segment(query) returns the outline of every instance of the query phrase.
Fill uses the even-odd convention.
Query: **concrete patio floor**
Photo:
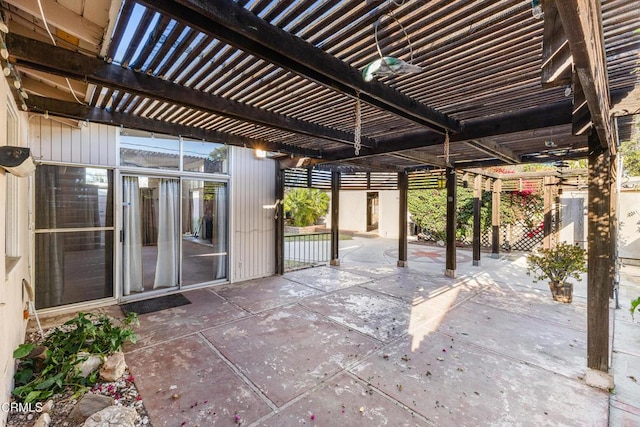
[[[628,302],[615,315],[626,316],[624,329],[615,328],[629,348],[614,348],[613,361],[626,366],[619,374],[625,379],[613,394],[586,385],[586,283],[577,284],[572,305],[554,303],[544,283],[533,284],[525,272],[524,256],[510,254],[495,260],[483,254],[482,267],[471,267],[470,252],[460,250],[457,279],[443,277],[443,249],[410,244],[409,268],[395,268],[394,240],[378,239],[365,245],[358,240],[341,242],[341,267],[319,267],[243,283],[183,292],[193,304],[140,316],[139,343],[126,348],[126,359],[154,426],[300,426],[419,426],[428,425],[451,426],[608,426],[610,400],[615,426],[640,425],[639,376],[640,326],[629,319]],[[632,270],[630,276],[640,286],[640,271]],[[629,298],[638,291],[639,287],[626,289]]]

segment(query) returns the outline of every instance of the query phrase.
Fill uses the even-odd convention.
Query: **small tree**
[[[560,243],[555,248],[547,249],[539,249],[537,253],[530,254],[527,258],[527,274],[534,276],[534,282],[541,280],[547,279],[554,283],[565,283],[567,278],[580,279],[580,273],[587,272],[585,261],[586,251],[580,247],[575,245],[564,243]]]
[[[284,210],[286,215],[291,218],[291,222],[293,226],[302,227],[315,224],[318,219],[328,212],[329,198],[327,194],[317,189],[296,188],[287,192],[284,199]]]

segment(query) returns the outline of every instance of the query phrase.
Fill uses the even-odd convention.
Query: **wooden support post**
[[[544,177],[543,182],[544,219],[543,226],[543,248],[547,249],[551,248],[553,243],[552,240],[553,206],[553,198],[554,192],[553,186],[555,185],[555,181],[553,177]]]
[[[473,216],[473,266],[480,266],[481,248],[481,214],[482,192],[482,175],[476,175],[474,182]]]
[[[276,204],[275,215],[275,235],[276,273],[278,275],[284,274],[284,206],[283,202],[284,198],[284,178],[285,170],[280,168],[279,162],[276,162],[276,200],[281,203]]]
[[[448,167],[446,169],[447,208],[446,231],[446,263],[445,276],[455,278],[456,274],[456,253],[457,205],[457,174],[454,168]]]
[[[408,267],[408,229],[407,231],[408,223],[407,224],[408,216],[408,174],[405,172],[398,172],[398,179],[399,201],[399,252],[397,264],[398,267]]]
[[[339,255],[339,198],[341,182],[340,171],[332,171],[331,180],[331,254],[330,265],[336,266],[340,266]]]
[[[595,370],[608,372],[609,363],[609,297],[611,285],[611,278],[610,271],[613,264],[611,257],[610,202],[610,168],[608,155],[602,147],[598,135],[594,132],[589,138],[588,222],[588,278],[587,345],[588,367]]]
[[[617,187],[618,171],[618,155],[616,150],[616,154],[610,156],[610,171],[609,175],[610,181],[610,235],[610,272],[609,276],[611,285],[610,292],[610,298],[614,298],[614,293],[617,282],[616,271],[616,262],[618,258],[617,244],[618,232],[617,200],[619,196]]]
[[[500,179],[496,179],[493,185],[492,202],[492,251],[491,258],[499,258],[500,246],[500,206],[501,192],[502,182]]]

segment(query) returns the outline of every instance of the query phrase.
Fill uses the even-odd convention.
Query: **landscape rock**
[[[97,370],[103,362],[102,356],[98,355],[91,355],[88,353],[83,352],[79,352],[77,356],[78,359],[87,357],[85,358],[87,359],[77,365],[78,374],[84,378],[87,378],[90,374]]]
[[[106,408],[94,414],[86,420],[83,426],[86,427],[134,427],[137,416],[137,412],[131,408],[114,405]]]
[[[80,400],[72,410],[66,421],[71,425],[79,425],[92,415],[114,404],[114,399],[110,397],[91,393],[86,393]]]
[[[51,418],[49,414],[45,412],[41,414],[41,415],[36,421],[33,425],[33,427],[49,427],[49,426],[51,422]]]
[[[50,399],[43,405],[42,410],[43,413],[50,413],[52,410],[54,406],[54,401]]]
[[[126,366],[124,355],[122,352],[116,352],[108,357],[100,370],[100,376],[104,381],[111,382],[117,381],[125,372]]]

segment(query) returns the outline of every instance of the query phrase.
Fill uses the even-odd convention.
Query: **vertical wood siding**
[[[232,218],[230,232],[231,246],[231,280],[235,282],[268,276],[275,274],[275,227],[274,210],[263,209],[263,205],[272,205],[275,201],[275,161],[267,159],[256,159],[253,150],[241,148],[232,147],[232,169],[231,208]]]
[[[53,120],[40,117],[34,117],[30,119],[29,132],[29,142],[33,157],[37,160],[68,163],[89,164],[99,166],[116,166],[116,136],[118,131],[118,127],[90,123],[88,127],[83,126],[76,128]]]

